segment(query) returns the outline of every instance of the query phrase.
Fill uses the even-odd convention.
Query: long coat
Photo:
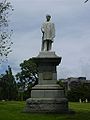
[[[43,31],[43,35],[42,39],[45,40],[51,40],[53,43],[53,39],[55,36],[55,27],[54,23],[50,22],[51,21],[47,22],[47,21],[43,23],[41,29],[42,33]]]

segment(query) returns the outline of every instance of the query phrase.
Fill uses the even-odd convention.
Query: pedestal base
[[[31,98],[27,99],[26,103],[26,107],[25,111],[28,112],[34,112],[41,113],[39,112],[58,113],[64,113],[68,112],[68,101],[65,97],[64,89],[58,85],[56,84],[57,76],[57,69],[56,67],[60,64],[61,60],[61,57],[60,57],[55,54],[55,52],[51,52],[47,51],[48,52],[43,51],[45,52],[40,52],[38,56],[37,57],[33,57],[32,60],[37,64],[38,70],[39,84],[32,88],[31,94]]]
[[[31,96],[32,98],[27,99],[26,102],[26,107],[25,111],[28,112],[36,112],[38,113],[43,112],[47,113],[45,112],[52,113],[64,113],[68,112],[68,100],[65,98],[64,89],[57,84],[52,84],[54,85],[36,85],[36,86],[32,88]]]
[[[25,111],[28,112],[41,113],[45,112],[43,113],[67,113],[68,111],[68,102],[66,98],[29,98],[28,100],[27,98],[26,104],[27,102]]]

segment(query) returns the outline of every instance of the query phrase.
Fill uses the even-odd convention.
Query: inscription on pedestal
[[[52,72],[44,72],[43,75],[43,80],[52,80],[53,76],[52,78],[53,75]]]

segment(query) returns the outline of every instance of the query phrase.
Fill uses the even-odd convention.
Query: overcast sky
[[[9,64],[12,68],[15,75],[20,69],[19,65],[23,60],[28,59],[32,57],[34,57],[38,55],[41,48],[41,38],[42,34],[40,29],[41,25],[45,20],[45,16],[46,14],[50,14],[52,16],[52,20],[55,24],[56,30],[56,36],[53,45],[53,51],[55,51],[57,55],[62,57],[62,61],[60,65],[58,67],[58,78],[76,77],[85,76],[89,79],[90,79],[90,1],[88,1],[85,5],[84,0],[8,0],[12,3],[14,10],[14,11],[10,17],[10,26],[13,30],[12,40],[14,44],[13,44],[12,48],[13,52],[8,56],[8,62],[3,63],[0,67],[0,73],[2,73],[7,67]]]

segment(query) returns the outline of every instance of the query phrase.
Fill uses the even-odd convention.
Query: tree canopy
[[[12,73],[12,70],[10,66],[8,66],[8,71],[7,69],[4,75],[3,73],[0,77],[0,99],[3,100],[3,99],[6,100],[16,100],[17,98],[17,93],[18,89],[17,91],[17,85],[14,77]]]
[[[33,85],[37,83],[37,78],[38,80],[37,75],[37,66],[33,61],[32,59],[28,59],[30,60],[25,60],[24,62],[20,64],[21,70],[21,72],[17,73],[16,77],[19,82],[21,85],[19,85],[23,87],[24,90],[25,88],[26,87],[32,84]]]
[[[84,3],[88,2],[88,0],[84,0],[86,1]]]
[[[34,60],[31,59],[23,61],[20,65],[21,69],[21,72],[17,73],[16,77],[19,91],[21,91],[18,93],[21,93],[21,99],[24,100],[22,99],[26,100],[25,99],[30,97],[31,89],[32,87],[38,83],[37,70],[37,65],[32,61]]]
[[[7,0],[2,0],[2,2],[0,2],[0,62],[4,60],[6,57],[7,59],[8,54],[11,52],[11,48],[12,42],[10,38],[12,33],[12,30],[9,30],[9,18],[8,20],[11,11],[13,11],[13,10],[12,6],[10,2],[7,2]]]

